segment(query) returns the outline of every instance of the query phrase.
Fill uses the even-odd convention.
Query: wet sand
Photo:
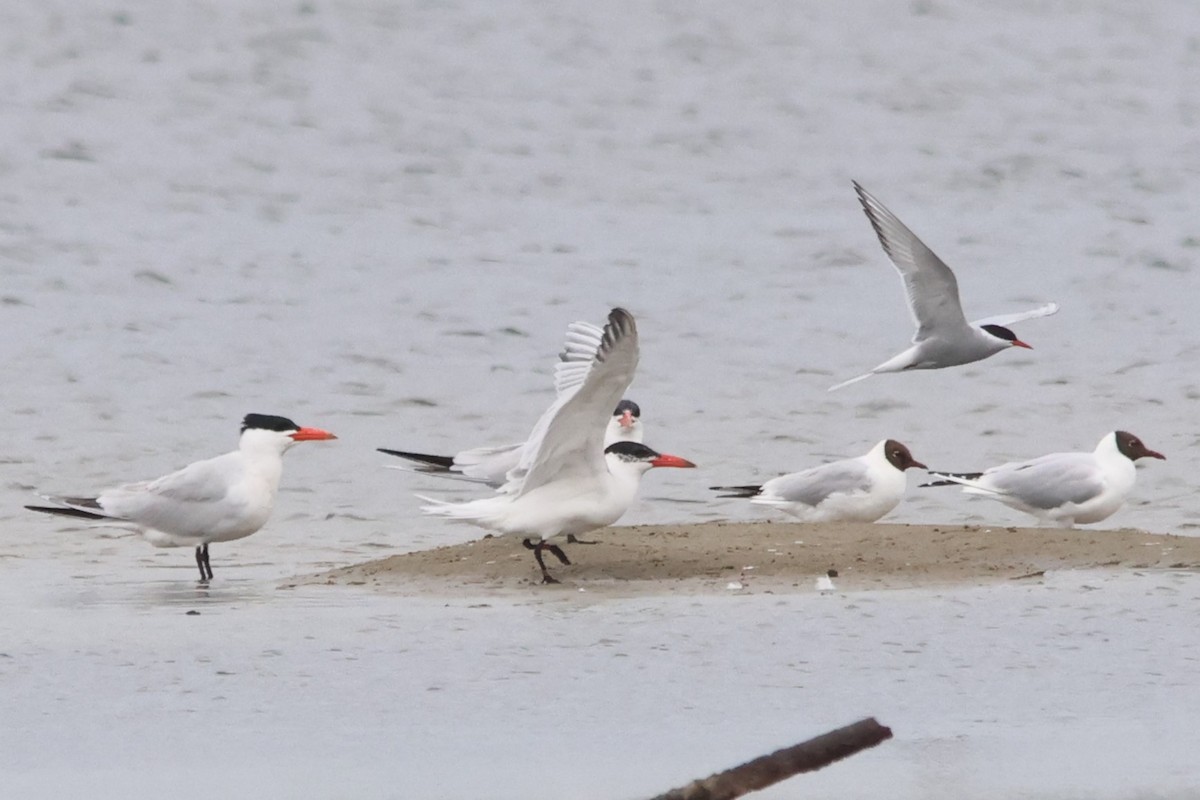
[[[1200,538],[1150,533],[1131,529],[1103,530],[847,523],[842,524],[718,523],[616,527],[593,533],[596,544],[565,544],[571,566],[557,565],[546,555],[552,573],[563,582],[559,588],[600,592],[617,596],[681,593],[814,590],[817,576],[836,569],[836,587],[847,590],[974,584],[987,581],[1035,578],[1047,571],[1107,569],[1200,568]],[[502,536],[398,555],[333,570],[302,582],[361,585],[397,592],[495,593],[537,586],[541,580],[532,554],[515,538]]]

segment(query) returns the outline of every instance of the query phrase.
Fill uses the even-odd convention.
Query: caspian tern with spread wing
[[[760,485],[722,486],[710,487],[716,491],[730,492],[719,497],[749,498],[752,503],[768,505],[790,514],[805,522],[855,521],[874,522],[889,512],[901,501],[906,488],[905,470],[914,467],[925,469],[925,465],[915,460],[907,447],[899,442],[890,439],[879,442],[864,456],[836,461],[798,472],[776,477]]]
[[[207,545],[247,537],[263,527],[271,512],[281,477],[283,453],[298,442],[336,439],[333,434],[317,428],[301,427],[285,417],[249,413],[243,420],[238,450],[195,463],[152,481],[127,484],[107,490],[94,497],[43,497],[57,506],[25,506],[33,511],[118,524],[134,528],[155,547],[194,547],[202,582],[213,577]]]
[[[899,272],[905,288],[909,309],[917,327],[912,346],[868,372],[830,387],[830,392],[877,374],[917,369],[937,369],[965,364],[980,360],[1012,347],[1033,349],[1005,326],[1025,320],[1054,314],[1060,308],[1054,302],[1029,311],[992,317],[968,323],[962,309],[955,275],[946,264],[881,203],[854,181],[854,187],[864,211],[871,223],[885,252]]]
[[[611,411],[633,380],[639,356],[638,337],[635,320],[628,311],[618,308],[611,310],[601,338],[574,391],[561,393],[552,408],[542,416],[531,437],[538,443],[527,472],[510,480],[496,495],[464,503],[449,503],[426,498],[425,513],[468,522],[503,533],[524,536],[522,544],[533,551],[544,583],[557,583],[546,568],[542,553],[547,549],[564,564],[571,563],[555,540],[606,526],[620,518],[634,501],[642,474],[654,467],[695,467],[692,463],[676,456],[661,454],[638,442],[618,442],[604,447],[605,426]]]
[[[545,425],[547,415],[551,415],[564,395],[576,391],[586,376],[603,336],[603,329],[588,322],[578,321],[568,325],[563,349],[555,366],[554,380],[557,403],[542,416],[525,442],[497,447],[482,447],[460,452],[453,456],[441,456],[382,448],[377,451],[419,463],[414,471],[481,482],[494,487],[502,486],[528,471]],[[641,410],[637,403],[623,398],[617,405],[609,422],[605,437],[605,446],[618,441],[643,442],[643,426],[640,420]]]
[[[490,447],[483,447],[462,451],[452,456],[442,456],[403,451],[385,448],[376,448],[380,452],[399,457],[417,463],[413,471],[440,476],[467,479],[496,487],[504,485],[523,461],[523,457],[536,451],[537,441],[528,440],[518,444]],[[605,446],[620,441],[642,442],[644,434],[640,408],[633,400],[623,399],[617,406],[607,426],[605,437]]]
[[[978,473],[951,473],[931,470],[929,474],[943,479],[922,486],[962,485],[964,493],[988,497],[1031,515],[1043,522],[1065,527],[1102,521],[1119,509],[1134,486],[1136,478],[1135,460],[1145,457],[1166,459],[1161,453],[1148,449],[1139,438],[1125,431],[1114,431],[1104,436],[1093,452],[1052,453],[1028,461],[1006,463]]]

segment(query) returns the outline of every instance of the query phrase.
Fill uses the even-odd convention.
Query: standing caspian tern
[[[1007,463],[976,473],[953,473],[931,470],[930,474],[943,479],[922,486],[962,485],[964,493],[986,496],[1031,515],[1043,522],[1065,527],[1102,521],[1119,509],[1134,486],[1136,478],[1135,460],[1145,457],[1166,459],[1161,453],[1148,449],[1139,438],[1125,431],[1115,431],[1104,435],[1093,452],[1072,452],[1048,454],[1028,461]]]
[[[621,517],[635,499],[642,474],[654,467],[695,467],[693,463],[676,456],[661,454],[637,442],[618,442],[605,447],[603,439],[609,413],[633,380],[639,356],[638,337],[634,316],[622,308],[612,309],[598,344],[575,392],[563,393],[534,429],[537,446],[527,472],[511,480],[493,496],[464,503],[449,503],[423,497],[429,504],[421,507],[425,513],[473,523],[498,532],[524,536],[522,544],[533,551],[544,583],[557,583],[546,568],[541,551],[548,550],[564,564],[571,563],[555,540],[609,525]]]
[[[25,506],[31,510],[57,515],[125,524],[137,529],[148,542],[157,547],[194,547],[202,582],[213,578],[208,551],[209,543],[236,540],[253,534],[265,524],[272,510],[281,477],[283,453],[298,442],[336,439],[333,434],[317,428],[301,427],[285,417],[249,413],[243,420],[238,450],[214,458],[199,461],[152,481],[127,484],[104,491],[94,498],[43,496],[59,506]]]
[[[865,373],[830,387],[830,392],[877,374],[917,369],[936,369],[960,365],[981,360],[1011,347],[1032,348],[1005,326],[1025,320],[1054,314],[1060,307],[1054,302],[1029,311],[991,317],[968,323],[963,313],[956,279],[951,269],[890,211],[856,182],[853,186],[885,252],[899,272],[905,288],[909,309],[917,327],[911,347]]]
[[[790,514],[805,522],[855,521],[874,522],[889,512],[902,500],[906,485],[905,470],[914,467],[925,469],[925,465],[915,460],[907,447],[899,442],[890,439],[879,442],[863,456],[828,463],[802,471],[777,477],[760,485],[714,486],[711,490],[729,492],[719,497],[749,498],[752,503],[768,505]]]
[[[563,349],[558,356],[554,376],[556,401],[542,416],[525,442],[497,447],[483,447],[462,451],[452,456],[441,456],[382,448],[377,451],[419,463],[414,471],[481,482],[498,488],[527,472],[549,419],[566,396],[577,390],[586,376],[603,335],[603,329],[588,322],[576,321],[568,325]],[[623,398],[617,405],[606,431],[605,446],[618,441],[643,442],[643,426],[640,420],[641,412],[637,403]]]

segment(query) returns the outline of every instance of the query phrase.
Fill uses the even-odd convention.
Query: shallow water
[[[1043,582],[931,591],[647,598],[592,602],[585,592],[469,600],[380,596],[340,586],[277,590],[260,581],[235,579],[207,591],[177,583],[76,581],[47,591],[28,584],[20,570],[5,587],[0,670],[6,686],[0,769],[15,797],[54,797],[86,791],[90,796],[254,794],[275,797],[642,797],[870,714],[893,727],[896,739],[818,775],[802,776],[760,795],[778,798],[806,796],[929,798],[952,797],[1186,797],[1200,781],[1190,736],[1200,704],[1194,678],[1200,655],[1195,637],[1180,638],[1200,594],[1194,574],[1173,573],[1051,575]]]
[[[1200,170],[1200,51],[1191,3],[945,3],[599,5],[367,3],[272,3],[246,0],[174,8],[138,1],[116,9],[9,3],[0,8],[0,136],[0,354],[5,366],[0,467],[5,671],[33,692],[14,695],[5,771],[23,787],[120,783],[134,758],[161,787],[199,791],[201,770],[296,794],[359,774],[365,797],[414,771],[423,796],[472,797],[491,774],[490,796],[570,793],[603,775],[614,796],[637,796],[871,712],[904,729],[899,741],[811,782],[855,797],[849,778],[872,763],[875,789],[903,778],[911,796],[981,796],[1168,793],[1197,779],[1171,766],[1195,690],[1155,684],[1138,641],[1177,651],[1164,676],[1195,662],[1152,577],[1046,591],[1074,598],[1033,627],[1056,645],[1021,668],[1028,619],[993,632],[927,629],[939,661],[896,674],[889,661],[862,679],[844,665],[878,653],[887,630],[856,616],[825,634],[859,642],[820,675],[822,691],[787,698],[780,655],[751,635],[781,601],[802,622],[815,598],[697,600],[701,620],[668,599],[576,608],[498,603],[486,611],[345,593],[276,592],[287,576],[479,535],[473,529],[420,518],[412,493],[464,489],[385,469],[377,445],[441,451],[520,440],[551,397],[551,370],[565,324],[624,304],[638,316],[643,360],[631,394],[643,407],[650,445],[700,462],[702,470],[651,473],[628,523],[772,517],[734,501],[710,501],[707,485],[758,480],[899,438],[930,466],[962,470],[1055,450],[1090,448],[1109,429],[1131,429],[1170,458],[1142,470],[1131,503],[1102,526],[1194,533],[1198,382],[1196,178]],[[196,597],[191,554],[35,517],[19,508],[40,492],[84,492],[155,475],[233,447],[242,414],[279,413],[337,432],[339,441],[290,452],[275,517],[256,537],[212,548],[217,585]],[[885,360],[912,333],[897,281],[849,187],[858,178],[957,270],[969,317],[1061,302],[1060,315],[1016,327],[1037,348],[950,371],[875,378],[831,395],[825,387]],[[680,660],[638,658],[677,627],[708,643],[730,641],[759,658],[738,662],[751,690],[682,717],[679,745],[654,759],[661,772],[626,770],[634,742],[654,741],[691,695],[722,696],[728,664],[687,671],[670,703],[656,705]],[[995,503],[914,489],[893,521],[1023,523],[1025,518]],[[524,642],[486,668],[515,682],[516,697],[475,679],[447,712],[435,676],[474,667],[475,634]],[[647,619],[612,684],[570,683],[578,671],[610,669],[602,652],[584,647],[594,620],[624,631]],[[1079,631],[1091,602],[1120,615],[1102,628],[1135,679],[1101,680],[1110,653]],[[952,603],[1013,615],[1034,590],[1002,588],[956,592]],[[999,650],[1022,677],[975,710]],[[627,740],[606,713],[631,685],[644,693]],[[911,602],[943,622],[944,599],[892,592],[869,601],[889,608]],[[971,690],[934,702],[952,652]],[[347,684],[339,646],[369,665]],[[261,747],[291,774],[267,785]],[[901,705],[911,685],[927,707]],[[1042,763],[1036,774],[995,765]],[[801,624],[787,630],[816,653]]]

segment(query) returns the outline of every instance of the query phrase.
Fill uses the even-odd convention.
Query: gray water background
[[[630,395],[643,405],[649,444],[699,462],[702,470],[650,473],[628,523],[777,518],[734,501],[711,501],[708,484],[760,480],[898,437],[931,466],[961,470],[1062,449],[1090,449],[1107,430],[1127,428],[1169,457],[1142,470],[1130,505],[1102,525],[1194,534],[1198,383],[1196,180],[1200,166],[1200,16],[1191,2],[533,3],[0,3],[0,404],[1,664],[7,684],[2,771],[31,797],[86,785],[97,796],[129,796],[128,774],[187,796],[230,785],[273,796],[335,795],[312,774],[361,776],[356,796],[439,796],[431,787],[466,762],[519,796],[559,796],[584,763],[611,777],[614,763],[643,764],[607,787],[633,797],[871,712],[896,726],[902,743],[838,784],[842,796],[934,796],[945,778],[898,780],[927,764],[955,764],[943,796],[1184,796],[1198,775],[1171,743],[1189,741],[1197,707],[1191,583],[1159,575],[917,595],[909,618],[888,612],[877,630],[850,611],[772,614],[770,603],[704,599],[695,628],[630,628],[637,618],[682,624],[674,600],[641,600],[601,614],[530,597],[478,626],[404,599],[276,592],[290,575],[477,536],[475,529],[420,518],[412,492],[472,493],[383,468],[377,445],[441,451],[520,440],[551,398],[551,370],[565,324],[626,305],[639,319],[643,361]],[[41,492],[82,492],[153,476],[233,447],[242,414],[279,413],[338,433],[340,440],[289,452],[277,513],[258,535],[214,549],[216,595],[195,588],[190,554],[40,518],[20,508]],[[956,269],[971,318],[1059,301],[1059,315],[1015,327],[1035,347],[955,370],[875,378],[831,395],[825,388],[892,356],[912,334],[899,283],[856,203],[849,181],[859,179]],[[998,504],[914,489],[892,521],[1005,525],[1028,521]],[[553,674],[505,692],[439,694],[411,675],[476,658],[486,671],[518,676],[526,657]],[[775,686],[796,662],[775,644],[794,639],[806,653],[843,642],[795,693],[754,692],[743,706],[724,691],[732,668],[753,686]],[[677,752],[648,768],[638,746],[676,715],[695,744],[693,762]],[[885,628],[908,650],[931,637],[946,649],[905,673],[873,660]],[[685,646],[653,662],[676,630],[746,654],[746,661],[703,666]],[[412,630],[383,637],[363,611],[428,627],[412,663],[396,656]],[[633,674],[603,670],[584,631],[631,649]],[[613,717],[645,668],[644,719],[630,728]],[[355,650],[363,665],[353,681],[304,641]],[[975,618],[944,617],[948,602],[997,609],[984,637]],[[564,766],[529,772],[517,754],[558,752]],[[463,773],[441,796],[478,797],[481,784]],[[891,607],[901,595],[871,593],[844,601]],[[302,765],[296,785],[280,783],[274,763]],[[1049,615],[1042,627],[1021,624],[1025,608]],[[489,650],[490,636],[524,643]]]
[[[638,315],[644,358],[630,395],[643,405],[650,444],[700,462],[702,471],[650,474],[644,494],[689,502],[640,504],[629,522],[770,517],[741,503],[711,501],[706,485],[763,479],[897,438],[935,468],[972,468],[1055,450],[1090,449],[1107,430],[1130,429],[1170,458],[1143,472],[1130,507],[1107,523],[1185,532],[1197,524],[1192,495],[1200,345],[1193,180],[1200,165],[1200,31],[1187,3],[1055,5],[761,4],[740,13],[717,3],[610,9],[516,5],[246,4],[5,9],[0,217],[5,379],[3,519],[33,525],[19,507],[30,491],[79,492],[155,475],[232,447],[244,412],[280,413],[337,432],[339,443],[289,454],[280,513],[260,541],[268,550],[299,538],[346,547],[368,541],[406,549],[470,532],[420,518],[410,492],[438,486],[378,468],[377,445],[442,451],[521,440],[551,398],[550,375],[565,324],[624,305]],[[1015,327],[1036,350],[1002,354],[962,369],[876,378],[830,395],[827,386],[887,359],[912,336],[899,282],[852,195],[852,177],[876,193],[958,271],[967,315],[978,317],[1058,300],[1059,315]],[[1027,519],[996,504],[915,490],[893,520],[1009,523]]]

